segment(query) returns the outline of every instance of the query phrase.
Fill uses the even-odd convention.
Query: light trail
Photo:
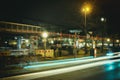
[[[81,65],[70,67],[58,69],[45,71],[33,73],[26,74],[15,76],[10,77],[2,78],[0,80],[27,80],[39,78],[50,76],[59,74],[66,73],[79,70],[85,69],[98,66],[110,63],[111,62],[120,62],[120,59],[116,59],[118,60],[111,60],[96,62],[87,64]]]
[[[52,66],[65,64],[74,63],[80,63],[78,62],[83,63],[84,61],[88,61],[87,60],[92,58],[94,57],[86,57],[84,58],[74,58],[70,59],[58,60],[50,61],[42,62],[42,64],[38,63],[40,64],[33,65],[29,65],[24,67],[24,69],[32,68],[36,68],[39,67],[37,68],[41,67]],[[85,58],[86,60],[84,60]]]
[[[71,61],[78,60],[87,59],[94,58],[92,56],[88,56],[88,57],[76,58],[71,58],[67,59],[57,60],[46,61],[36,62],[32,62],[28,64],[39,64],[52,63],[60,62]]]
[[[80,59],[72,59],[58,60],[59,61],[55,60],[54,62],[54,64],[53,61],[48,61],[51,62],[52,62],[53,63],[47,63],[43,64],[32,65],[24,66],[24,69],[35,68],[43,67],[50,66],[55,66],[64,64],[68,65],[66,64],[76,64],[81,63],[79,64],[84,63],[95,61],[104,60],[106,60],[112,58],[119,57],[117,56],[105,56],[103,57],[94,58],[82,59],[78,58]]]

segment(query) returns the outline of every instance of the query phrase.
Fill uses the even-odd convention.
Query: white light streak
[[[112,62],[120,62],[120,59],[115,59],[117,60],[109,60],[97,62],[87,64],[81,65],[70,67],[58,69],[46,71],[39,72],[26,74],[16,76],[3,78],[0,80],[28,80],[38,78],[50,76],[59,74],[66,73],[79,70],[85,69],[98,66],[106,64]]]

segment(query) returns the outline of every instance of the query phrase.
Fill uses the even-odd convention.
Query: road
[[[114,62],[105,64],[101,66],[94,67],[81,70],[74,71],[67,73],[60,74],[46,77],[34,79],[35,80],[120,80],[120,61],[118,62]]]
[[[32,80],[30,79],[35,80],[118,80],[120,79],[119,75],[120,77],[120,59],[117,59],[113,60],[107,60],[99,61],[88,63],[82,65],[78,65],[66,67],[55,69],[54,69],[43,71],[32,73],[25,74],[13,76],[10,77],[2,78],[0,80]]]

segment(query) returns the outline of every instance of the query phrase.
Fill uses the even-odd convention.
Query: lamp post
[[[104,37],[105,27],[103,23],[102,35],[102,46],[101,50],[102,48],[101,52],[103,53],[103,52],[104,48],[103,50],[104,46]],[[106,22],[106,19],[103,17],[101,17],[101,21],[102,23]]]
[[[120,42],[117,38],[116,42],[118,45],[119,48],[119,42]]]
[[[85,54],[87,54],[87,23],[86,18],[87,20],[87,14],[90,13],[91,9],[91,5],[87,3],[85,3],[82,8],[82,12],[84,13],[84,25],[85,37]]]
[[[110,38],[107,39],[107,42],[108,46],[107,44],[109,50],[110,46]]]
[[[48,37],[48,33],[47,32],[43,32],[42,35],[43,39],[44,38],[43,42],[44,40],[44,51],[45,49],[44,54],[44,58],[46,58],[46,38]]]

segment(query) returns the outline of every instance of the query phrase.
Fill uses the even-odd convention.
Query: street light
[[[87,14],[91,12],[91,5],[89,3],[85,3],[82,8],[82,12],[84,13],[84,25],[85,37],[85,54],[87,54],[87,27],[86,29],[87,25],[86,18],[87,18]]]
[[[47,38],[48,37],[48,33],[47,32],[43,32],[42,36],[43,38]]]
[[[101,22],[106,22],[106,18],[102,17],[101,18]]]
[[[109,49],[110,46],[110,38],[107,39],[108,47]]]
[[[105,27],[103,23],[102,34],[102,46],[101,50],[102,54],[103,52],[104,48],[103,50],[104,46],[104,37]],[[106,22],[106,18],[102,17],[100,18],[102,19],[100,19],[102,23]]]
[[[119,42],[120,42],[117,38],[116,42],[118,45],[119,48]]]
[[[119,40],[117,38],[116,42],[119,43]]]
[[[44,41],[44,51],[45,49],[44,54],[44,58],[46,58],[46,38],[48,37],[48,33],[47,32],[43,32],[42,35],[43,39],[44,37],[43,43]]]
[[[101,20],[103,22],[106,20],[102,17]]]
[[[84,14],[84,25],[86,29],[86,19],[88,12],[89,14],[91,10],[89,5],[87,4],[85,4],[82,9],[82,11]]]

